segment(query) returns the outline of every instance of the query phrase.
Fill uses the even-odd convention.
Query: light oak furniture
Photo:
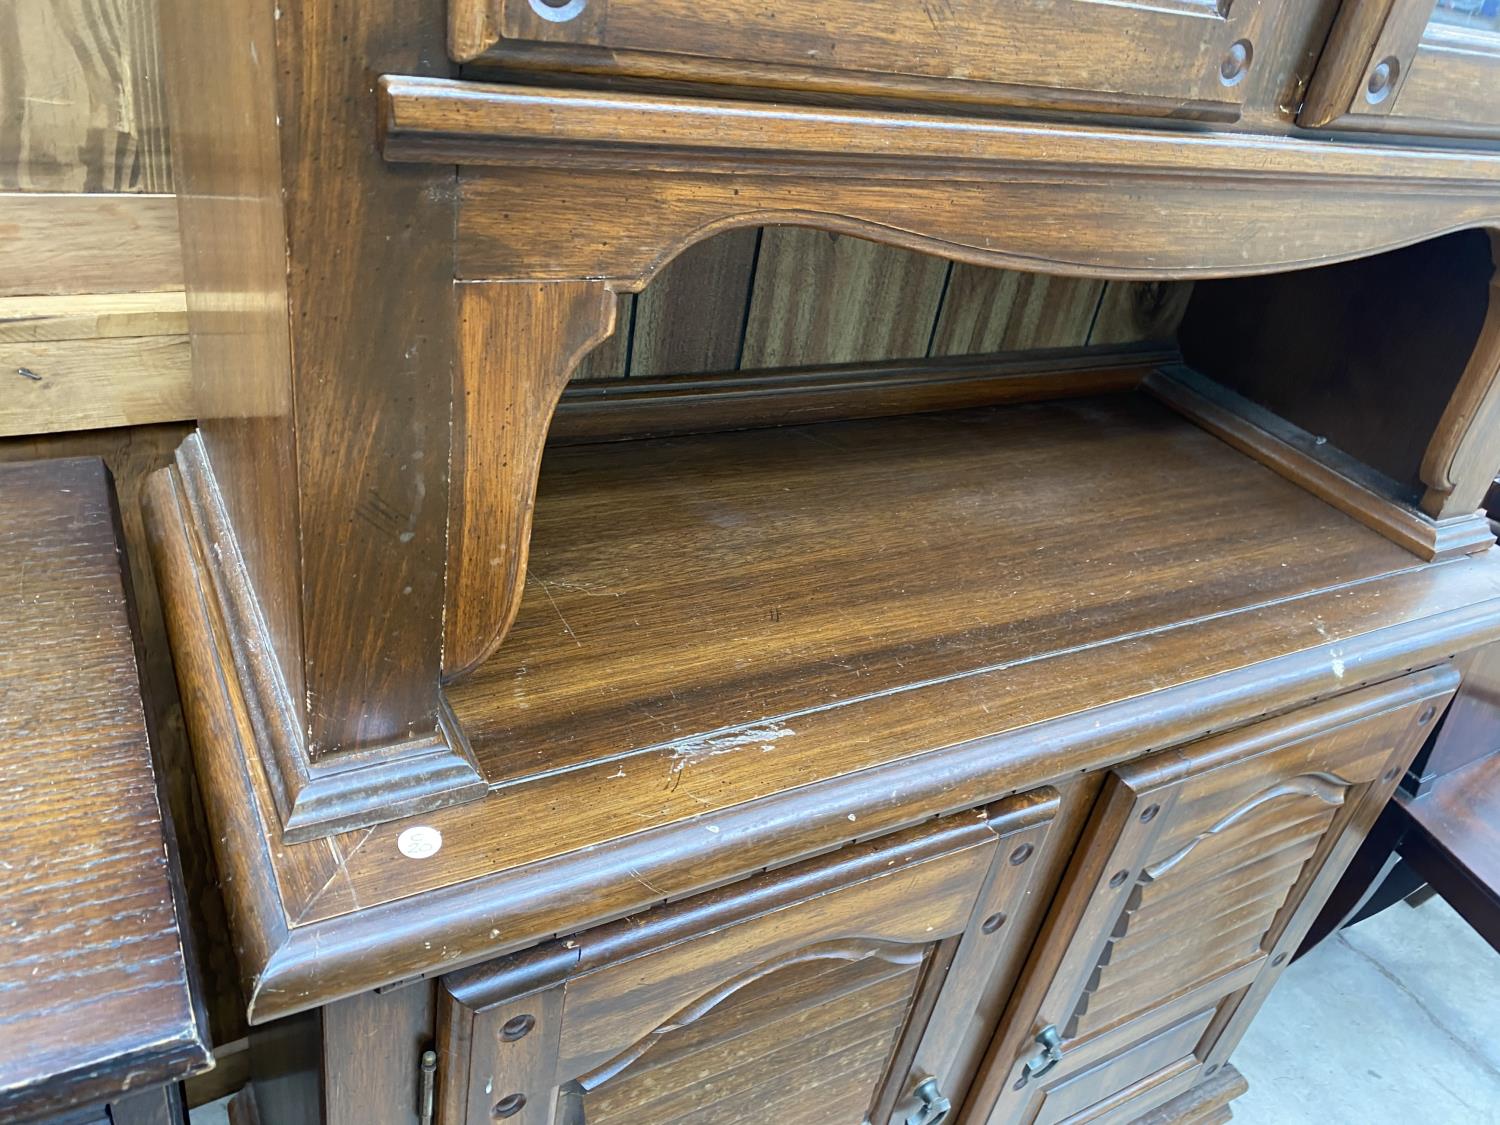
[[[0,874],[0,1115],[4,1120],[159,1125],[185,1121],[177,1084],[211,1066],[179,913],[174,841],[159,793],[138,672],[129,585],[120,548],[113,490],[102,461],[81,458],[0,466],[0,618],[5,624],[0,655],[0,790],[5,793],[4,846]]]
[[[147,491],[154,560],[247,991],[260,1116],[279,1122],[902,1122],[1223,1121],[1242,1083],[1228,1056],[1483,645],[1500,638],[1500,553],[1479,506],[1500,462],[1500,305],[1493,297],[1500,152],[1479,144],[1312,133],[1302,116],[1327,67],[1349,68],[1346,25],[1390,4],[859,3],[809,8],[622,0],[246,0],[210,5],[164,3],[200,428]],[[619,306],[685,248],[738,227],[798,224],[985,264],[1067,275],[1198,282],[1174,344],[567,385],[570,373],[615,330]]]

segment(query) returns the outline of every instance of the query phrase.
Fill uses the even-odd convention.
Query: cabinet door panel
[[[1436,134],[1500,136],[1500,104],[1492,94],[1500,80],[1500,5],[1487,0],[1343,0],[1328,46],[1319,62],[1298,119],[1305,126]]]
[[[1133,1100],[1137,1090],[1166,1083],[1192,1067],[1192,1053],[1212,1019],[1213,1008],[1198,1011],[1089,1067],[1048,1086],[1038,1109],[1037,1125],[1050,1125],[1095,1120],[1119,1104]]]
[[[561,1067],[581,1073],[602,1066],[620,1052],[617,1044],[641,1045],[659,1029],[697,1018],[766,975],[809,960],[856,961],[874,957],[917,967],[930,943],[963,930],[977,888],[992,858],[992,842],[931,859],[908,874],[888,876],[824,893],[814,907],[779,910],[659,951],[583,975],[569,983],[561,1046]],[[859,936],[873,909],[879,939]]]
[[[1237,732],[1122,767],[1109,777],[988,1064],[976,1104],[993,1106],[989,1122],[1115,1119],[1117,1113],[1140,1114],[1191,1086],[1229,1029],[1237,1034],[1291,950],[1456,684],[1456,672],[1442,667],[1350,694]],[[1061,1058],[1043,1074],[1028,1073],[1025,1063],[1039,1052],[1036,1036],[1055,1028]],[[1197,1026],[1202,1033],[1190,1043],[1165,1031]],[[1175,1059],[1164,1058],[1170,1044],[1181,1048]]]
[[[703,1125],[773,1116],[788,1123],[858,1122],[897,1099],[920,1037],[952,1014],[942,994],[948,981],[972,985],[974,968],[989,963],[988,947],[1015,939],[983,932],[981,909],[1026,895],[1034,862],[1011,863],[1001,846],[1017,839],[1034,851],[1043,842],[1059,802],[1051,790],[865,843],[444,979],[439,1011],[441,1123],[509,1121],[517,1125],[689,1121]]]
[[[812,5],[749,3],[740,0],[521,0],[452,0],[452,53],[463,62],[482,56],[512,66],[608,73],[658,80],[1029,105],[1226,120],[1237,117],[1256,69],[1257,52],[1271,50],[1287,3],[1282,0],[959,0],[937,5],[911,0],[830,0]]]
[[[826,994],[815,1019],[772,1019],[746,1035],[736,1035],[732,1025],[728,1040],[710,1041],[703,1051],[637,1074],[635,1067],[591,1093],[587,1101],[589,1122],[604,1125],[625,1125],[629,1122],[689,1119],[696,1113],[716,1113],[730,1120],[754,1120],[760,1115],[758,1107],[784,1084],[800,1087],[821,1082],[827,1097],[838,1101],[863,1095],[862,1113],[878,1085],[922,973],[920,963],[884,979],[876,989],[852,987],[846,993],[838,990],[848,985],[830,974],[824,984],[838,987]],[[839,1064],[829,1068],[824,1059],[837,1056]],[[877,993],[884,1003],[871,1003],[870,992]],[[844,975],[859,965],[844,966]]]

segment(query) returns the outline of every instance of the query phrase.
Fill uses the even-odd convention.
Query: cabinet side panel
[[[204,442],[292,702],[300,709],[303,699],[295,452],[292,428],[286,283],[286,241],[282,210],[275,93],[274,11],[270,0],[161,0],[161,32],[172,126],[193,359],[194,391]]]
[[[1486,320],[1493,267],[1488,236],[1483,231],[1468,231],[1364,260],[1270,276],[1202,282],[1195,286],[1179,335],[1185,361],[1191,367],[1334,446],[1389,478],[1409,497],[1420,497],[1424,488],[1423,458],[1461,379]]]
[[[392,167],[382,160],[376,144],[375,76],[387,73],[446,77],[444,4],[381,0],[308,0],[281,5],[277,33],[281,149],[286,196],[289,284],[303,562],[308,746],[314,757],[342,747],[368,747],[434,737],[444,590],[454,327],[452,190],[456,172],[450,167]]]

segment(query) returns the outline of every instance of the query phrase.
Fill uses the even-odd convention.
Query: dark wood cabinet
[[[442,978],[437,1028],[439,1125],[492,1122],[741,1122],[766,1114],[807,1124],[942,1120],[942,1108],[963,1105],[970,1119],[994,1122],[1131,1121],[1217,1073],[1457,685],[1456,671],[1440,666],[1112,770],[1078,838],[1055,832],[1060,797],[1050,789],[871,841]],[[1023,910],[1028,899],[1052,905],[1046,913]],[[1054,895],[1052,876],[1071,857]]]
[[[441,1124],[628,1122],[1221,1122],[1242,1085],[1227,1055],[1477,650],[1500,639],[1500,552],[1479,503],[1500,469],[1500,148],[1315,134],[1305,128],[1359,35],[1371,51],[1402,5],[1187,0],[772,4],[622,0],[163,0],[203,422],[146,495],[152,550],[254,1024],[308,1039],[259,1084],[287,1123],[422,1122],[422,1084]],[[625,370],[643,327],[736,342],[777,302],[837,298],[782,259],[775,295],[725,284],[664,329],[656,284],[696,297],[793,242],[826,239],[858,266],[901,259],[926,294],[853,319],[901,318],[911,354],[849,364],[569,384],[581,364]],[[1039,273],[1099,319],[1136,282],[1192,287],[1177,339],[1005,355],[946,356],[935,321],[962,294],[1004,288],[987,269]],[[1416,104],[1416,62],[1390,95],[1392,123]]]

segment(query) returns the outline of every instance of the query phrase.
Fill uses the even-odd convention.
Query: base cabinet
[[[932,1125],[955,1116],[991,1125],[1129,1122],[1179,1097],[1220,1067],[1458,681],[1444,666],[1354,692],[1116,769],[1105,778],[1081,838],[1061,839],[1058,791],[1048,788],[867,842],[443,978],[438,992],[439,1125],[621,1125],[638,1122],[720,1125],[770,1118],[791,1125]],[[1009,922],[1037,894],[1053,900],[1039,931]],[[1067,865],[1058,887],[1036,873]]]

